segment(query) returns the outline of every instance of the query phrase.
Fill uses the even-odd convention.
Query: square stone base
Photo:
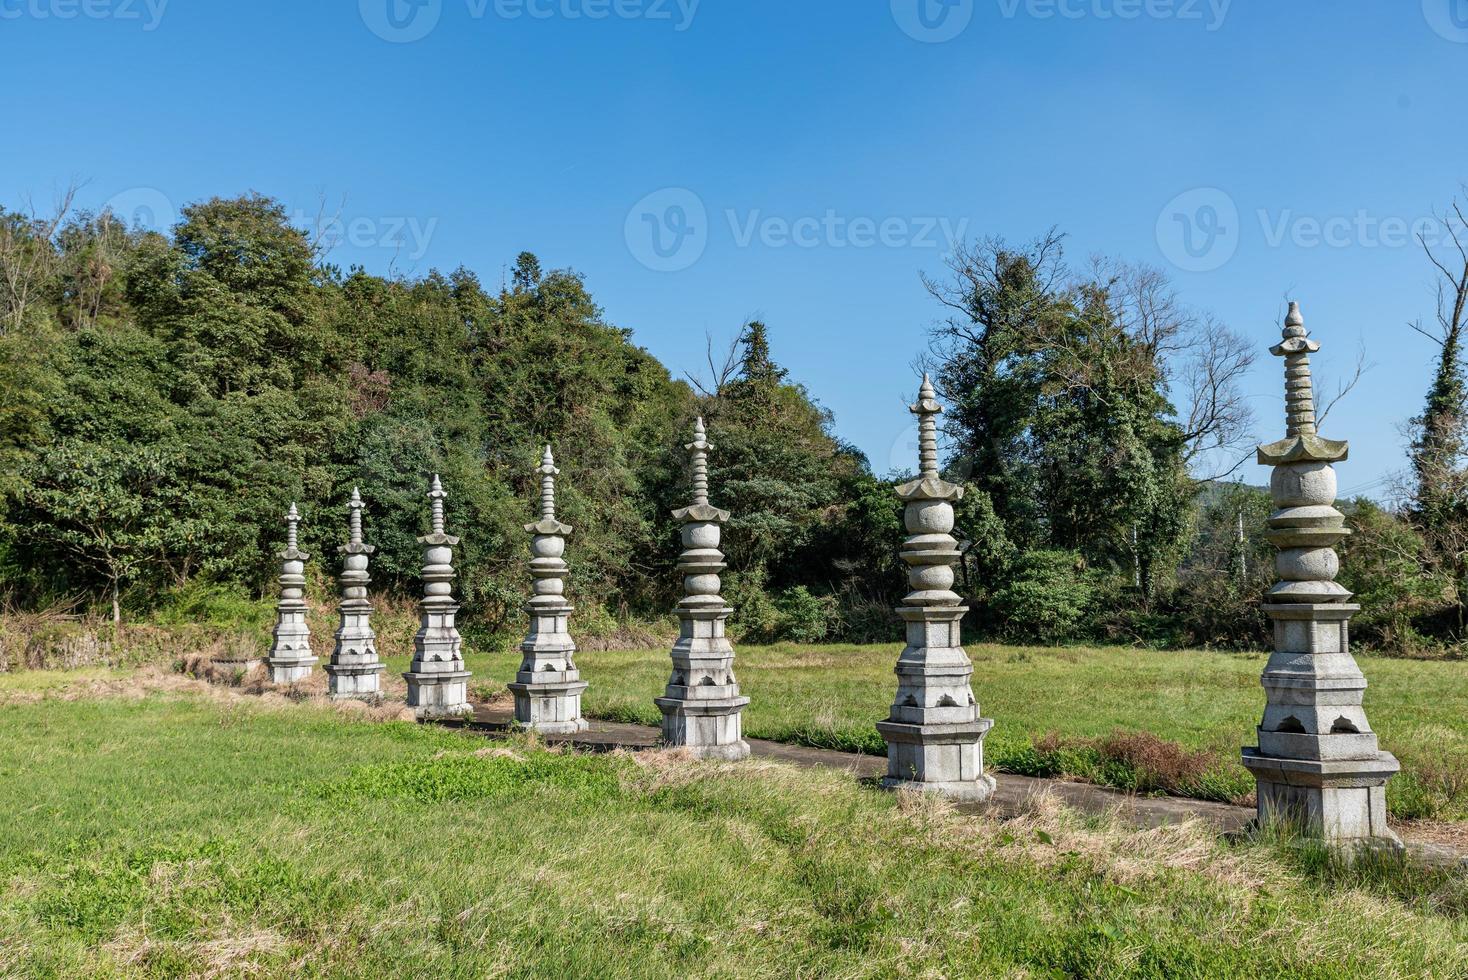
[[[311,657],[300,659],[267,659],[267,664],[270,682],[279,685],[288,685],[300,682],[309,678],[315,665],[319,662],[319,658]]]
[[[1241,760],[1257,779],[1258,821],[1261,826],[1280,826],[1339,845],[1368,844],[1401,848],[1400,839],[1387,826],[1385,790],[1387,781],[1400,769],[1399,763],[1390,753],[1380,752],[1375,759],[1327,761],[1276,758],[1259,754],[1257,749],[1245,748]]]
[[[544,734],[573,734],[587,730],[589,726],[581,713],[581,696],[589,686],[586,681],[543,683],[512,683],[507,686],[514,697],[516,723]]]
[[[665,697],[654,699],[663,714],[662,745],[686,749],[697,758],[739,761],[749,757],[751,747],[742,739],[742,711],[751,699],[743,697],[704,701]]]
[[[413,709],[419,720],[458,718],[473,712],[467,698],[467,681],[472,675],[469,670],[432,673],[421,673],[409,672],[402,674],[408,685],[407,705]]]
[[[338,700],[348,700],[353,699],[370,700],[381,696],[381,676],[385,670],[385,665],[380,663],[368,665],[327,665],[324,669],[329,678],[328,685],[330,698]]]
[[[917,724],[889,721],[878,722],[876,727],[888,744],[889,773],[882,782],[884,788],[893,789],[906,787],[966,801],[983,801],[992,794],[996,786],[995,780],[984,773],[983,740],[993,724],[992,719],[980,718],[975,721],[955,724]]]

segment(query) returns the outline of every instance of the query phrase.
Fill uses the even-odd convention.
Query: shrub
[[[1016,559],[1008,582],[994,593],[991,600],[992,612],[1005,636],[1018,640],[1057,641],[1073,638],[1091,599],[1092,587],[1082,571],[1083,562],[1075,552],[1042,550],[1024,553]]]
[[[765,589],[765,578],[761,570],[726,576],[723,590],[725,599],[734,610],[729,624],[736,639],[756,643],[772,642],[777,632],[780,613],[774,601]]]
[[[815,643],[825,639],[840,623],[840,611],[835,597],[830,595],[816,596],[803,586],[796,586],[781,593],[775,602],[778,618],[776,626],[777,638],[800,643]]]

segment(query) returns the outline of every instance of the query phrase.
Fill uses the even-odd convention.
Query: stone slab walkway
[[[1113,813],[1131,825],[1144,829],[1199,818],[1224,834],[1244,830],[1255,815],[1251,808],[1173,797],[1146,797],[1091,784],[996,773],[997,789],[992,799],[982,804],[958,804],[959,811],[976,813],[997,809],[1000,814],[1020,813],[1031,796],[1044,792],[1073,808],[1086,813]],[[846,771],[859,779],[874,781],[886,773],[886,757],[811,748],[748,738],[754,756],[802,766]],[[656,728],[591,719],[589,731],[572,736],[547,736],[548,744],[569,744],[586,751],[643,750],[657,747],[660,732]],[[506,703],[476,704],[474,720],[466,726],[491,737],[507,733],[513,725],[513,707]],[[1456,846],[1408,839],[1409,853],[1421,862],[1436,865],[1468,865],[1468,850]]]

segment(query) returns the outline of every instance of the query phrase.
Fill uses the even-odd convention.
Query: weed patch
[[[1253,780],[1242,766],[1210,750],[1193,750],[1146,732],[1117,730],[1106,736],[1092,739],[1067,738],[1052,732],[1017,750],[996,754],[995,765],[1003,771],[1042,778],[1069,777],[1138,793],[1158,793],[1230,803],[1244,803],[1253,789]]]

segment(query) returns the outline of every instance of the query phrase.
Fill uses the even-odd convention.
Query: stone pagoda
[[[293,684],[308,678],[319,659],[312,654],[304,597],[305,562],[310,556],[298,548],[298,527],[300,519],[296,504],[292,503],[287,515],[287,546],[279,555],[282,560],[279,579],[280,593],[271,649],[267,661],[270,682],[277,684]]]
[[[452,584],[455,574],[452,566],[453,548],[461,539],[445,534],[444,501],[447,496],[436,474],[429,494],[432,510],[432,532],[416,540],[423,546],[424,597],[421,603],[421,626],[414,639],[414,658],[404,676],[408,686],[407,702],[420,720],[463,716],[471,712],[467,694],[467,682],[470,675],[462,657],[462,642],[454,621],[459,607],[452,596]]]
[[[374,546],[364,543],[362,525],[363,501],[355,487],[349,505],[349,542],[340,549],[344,556],[341,577],[340,625],[335,635],[335,648],[325,671],[329,677],[329,694],[334,699],[375,699],[381,696],[381,676],[385,667],[378,657],[375,634],[370,624],[371,604],[367,594],[369,557],[375,550]]]
[[[951,588],[955,580],[953,566],[960,554],[952,531],[955,523],[953,503],[963,497],[963,488],[941,480],[938,459],[936,417],[942,410],[929,379],[925,374],[917,403],[909,409],[919,418],[920,474],[896,491],[905,506],[906,541],[900,554],[909,568],[910,592],[897,611],[905,622],[907,643],[896,665],[898,691],[888,719],[876,725],[888,744],[888,774],[882,783],[885,788],[909,787],[972,802],[990,797],[996,781],[984,773],[983,740],[994,722],[981,716],[971,688],[972,665],[961,645],[961,620],[968,610]]]
[[[714,447],[708,442],[702,418],[695,423],[693,442],[684,447],[692,453],[693,503],[672,515],[682,523],[681,539],[683,548],[678,567],[683,576],[684,597],[677,606],[681,632],[671,651],[673,671],[663,697],[654,700],[663,713],[662,740],[666,746],[687,748],[697,757],[736,760],[747,758],[751,750],[742,737],[742,711],[750,699],[741,696],[733,671],[734,648],[725,634],[726,618],[733,612],[722,599],[720,574],[726,567],[720,547],[721,525],[729,520],[729,513],[709,505],[707,454]]]
[[[514,683],[507,686],[514,696],[516,723],[546,734],[568,734],[586,730],[589,725],[581,715],[581,696],[589,685],[582,680],[574,662],[575,644],[567,629],[572,607],[564,598],[564,577],[569,570],[563,557],[567,538],[573,529],[556,518],[555,479],[559,472],[555,465],[552,450],[548,444],[537,472],[541,479],[539,521],[525,526],[525,531],[533,536],[531,570],[534,580],[534,594],[524,608],[530,614],[530,630],[521,645],[523,659]]]
[[[1243,763],[1256,777],[1259,823],[1279,823],[1335,844],[1375,843],[1401,847],[1386,823],[1385,784],[1400,768],[1392,754],[1381,751],[1361,705],[1367,682],[1349,651],[1348,623],[1360,606],[1349,604],[1351,594],[1334,581],[1340,565],[1334,546],[1349,534],[1342,514],[1334,508],[1338,486],[1333,464],[1347,459],[1348,443],[1318,437],[1309,357],[1320,345],[1308,337],[1297,303],[1290,304],[1281,342],[1270,351],[1285,359],[1287,438],[1258,448],[1258,463],[1272,467],[1271,492],[1275,507],[1267,535],[1278,550],[1276,569],[1281,581],[1268,591],[1263,609],[1273,622],[1275,649],[1261,677],[1268,701],[1258,731],[1259,747],[1243,749]]]

